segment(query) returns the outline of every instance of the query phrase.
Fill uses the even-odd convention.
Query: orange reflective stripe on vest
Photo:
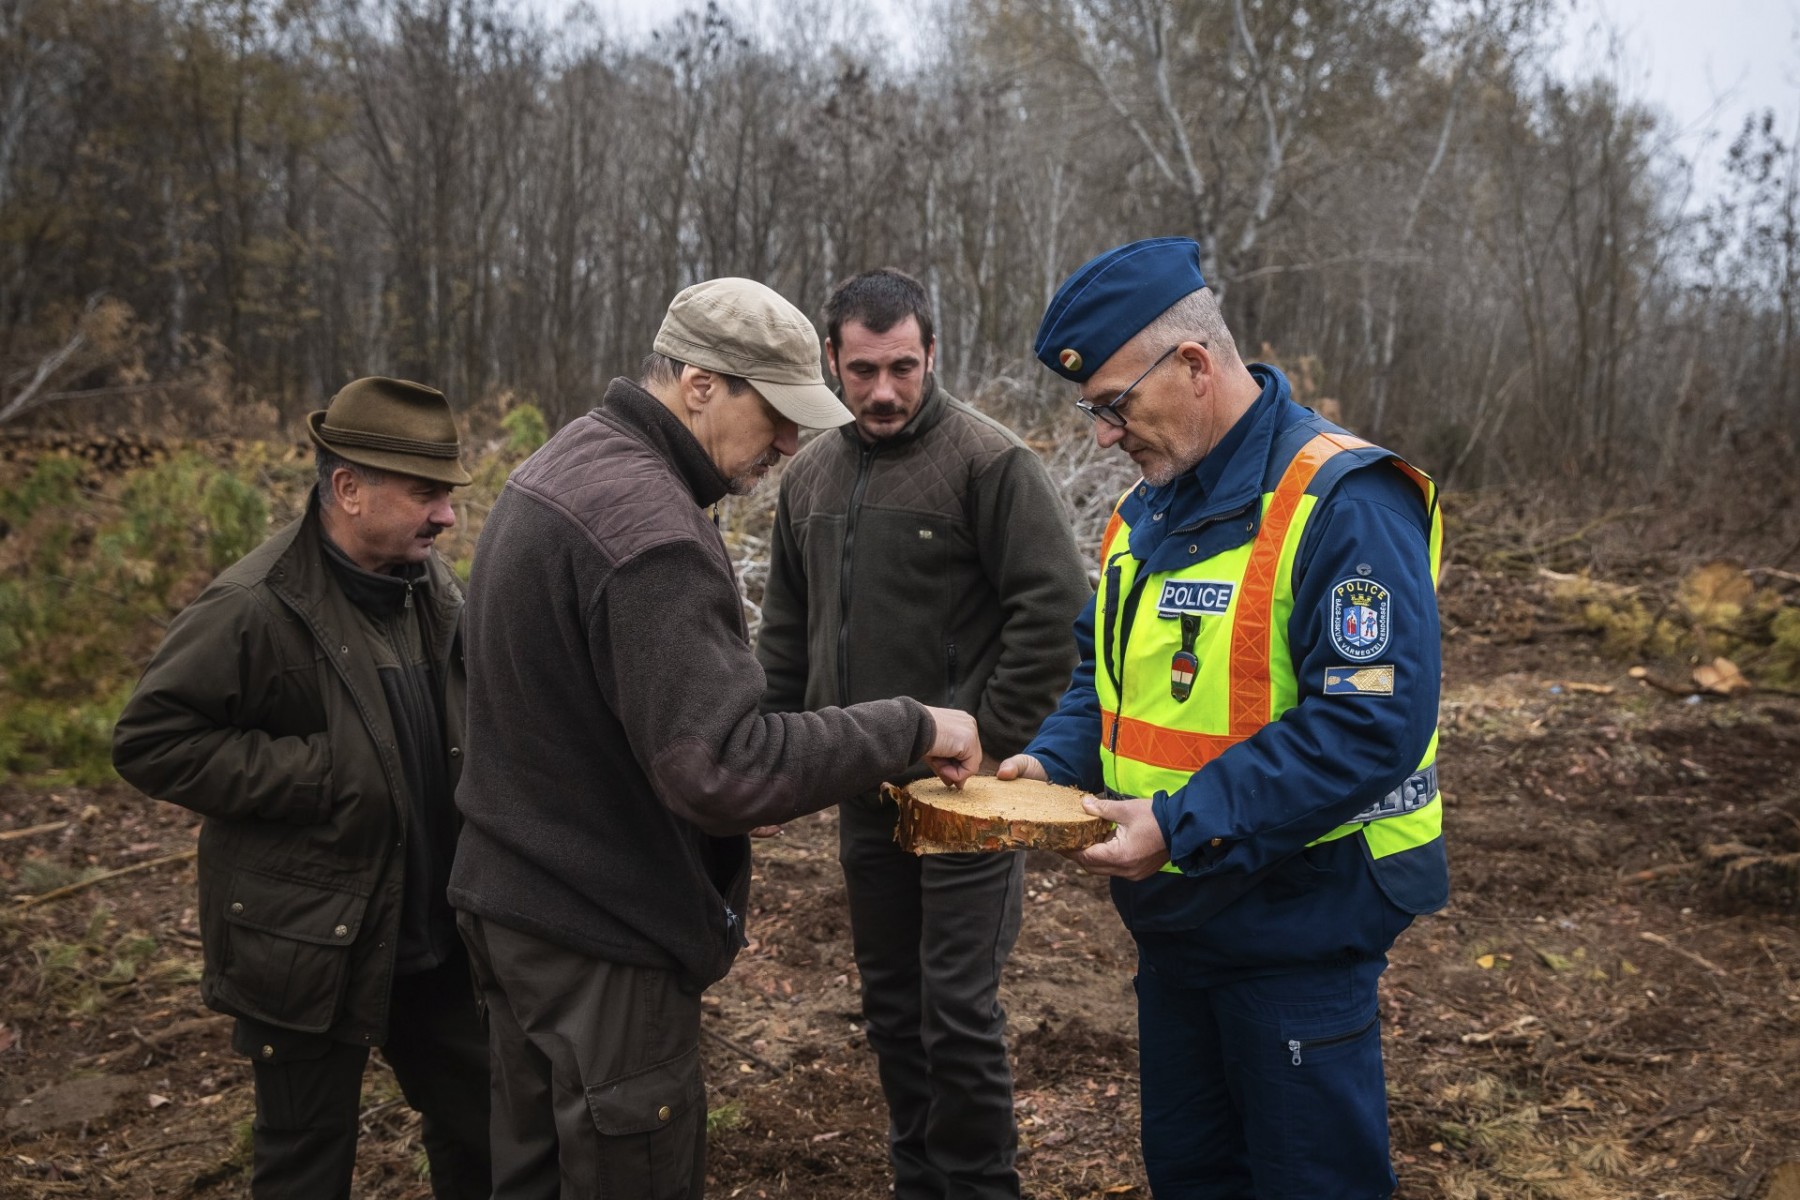
[[[1364,441],[1343,435],[1319,434],[1304,445],[1287,467],[1272,496],[1245,571],[1232,638],[1229,731],[1236,741],[1252,736],[1272,719],[1270,658],[1277,578],[1289,528],[1304,495],[1323,464],[1341,451],[1369,445]]]
[[[1112,545],[1117,534],[1123,526],[1123,521],[1119,510],[1124,501],[1131,494],[1128,490],[1113,507],[1113,510],[1101,540],[1100,559],[1103,568],[1111,553]]]
[[[1102,729],[1112,729],[1116,721],[1117,731],[1113,752],[1121,757],[1167,769],[1191,773],[1206,765],[1244,738],[1240,736],[1210,734],[1161,726],[1108,711],[1102,711]]]

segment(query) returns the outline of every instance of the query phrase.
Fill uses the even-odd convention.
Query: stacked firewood
[[[168,458],[174,448],[166,440],[134,431],[109,432],[38,429],[0,431],[0,462],[31,466],[44,457],[67,456],[88,464],[98,474],[116,474],[153,464]]]

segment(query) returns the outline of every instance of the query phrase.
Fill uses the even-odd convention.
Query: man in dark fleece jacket
[[[770,289],[749,280],[721,278],[686,289],[671,303],[640,384],[615,379],[598,408],[567,426],[514,472],[482,531],[466,613],[469,689],[467,757],[457,799],[465,821],[448,889],[490,1014],[495,1198],[612,1194],[642,1200],[702,1195],[706,1112],[698,1052],[701,990],[724,975],[741,945],[750,871],[747,831],[816,811],[925,759],[950,783],[966,778],[982,761],[975,723],[967,714],[902,698],[802,714],[758,715],[765,679],[751,651],[733,566],[707,508],[729,493],[745,493],[797,443],[798,428],[840,425],[852,417],[821,382],[818,339],[806,317]]]
[[[826,303],[827,356],[856,421],[810,442],[783,475],[757,652],[768,678],[765,711],[815,709],[898,695],[932,696],[976,716],[984,749],[998,759],[1025,745],[1066,686],[1077,657],[1067,632],[1092,593],[1063,506],[1040,458],[1007,428],[946,393],[933,373],[936,346],[928,294],[918,280],[888,267],[841,283]],[[898,808],[876,792],[843,796],[837,824],[865,1017],[888,1109],[895,1200],[997,1200],[1020,1195],[1010,1072],[997,986],[1021,924],[1024,852],[914,855],[894,843]]]

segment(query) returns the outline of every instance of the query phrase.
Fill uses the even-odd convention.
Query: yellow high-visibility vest
[[[1293,564],[1307,524],[1320,498],[1308,490],[1323,465],[1341,452],[1371,448],[1369,443],[1340,432],[1320,432],[1303,445],[1260,501],[1261,521],[1253,539],[1174,571],[1152,573],[1139,587],[1140,561],[1129,552],[1130,528],[1117,505],[1100,544],[1101,588],[1095,607],[1095,686],[1102,719],[1100,757],[1106,786],[1121,796],[1146,797],[1182,788],[1194,773],[1298,704],[1300,695],[1286,631],[1294,605]],[[1321,835],[1311,845],[1362,833],[1375,860],[1428,844],[1442,836],[1442,805],[1436,789],[1436,731],[1409,785],[1414,791]],[[1204,618],[1127,620],[1132,596],[1143,617],[1154,618],[1158,600],[1169,580],[1231,587],[1225,611]],[[1442,524],[1434,481],[1399,458],[1389,459],[1421,489],[1430,516],[1429,553],[1434,588],[1440,567]],[[1125,647],[1117,662],[1109,660],[1110,647]]]

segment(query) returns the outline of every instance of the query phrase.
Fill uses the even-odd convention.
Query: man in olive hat
[[[360,1086],[370,1047],[380,1045],[410,1105],[418,1109],[436,1197],[487,1197],[490,1186],[486,1047],[463,950],[444,894],[455,837],[454,789],[460,766],[464,679],[459,642],[461,588],[432,547],[456,521],[450,491],[467,482],[455,420],[441,392],[402,380],[365,377],[348,385],[309,419],[319,479],[303,515],[223,573],[173,623],[123,711],[114,734],[114,764],[124,778],[146,793],[202,814],[198,867],[204,1003],[237,1019],[232,1043],[253,1065],[256,1097],[252,1193],[259,1199],[349,1197],[358,1130]]]
[[[750,644],[734,566],[708,509],[728,494],[746,492],[797,443],[798,428],[842,425],[852,417],[821,380],[819,340],[808,319],[773,290],[748,279],[696,283],[673,298],[639,381],[614,379],[597,408],[567,425],[514,472],[483,527],[468,609],[469,761],[456,800],[465,819],[450,887],[488,1009],[496,1099],[493,1149],[496,1198],[599,1195],[651,1200],[701,1195],[707,1110],[699,1060],[700,996],[743,947],[751,864],[747,832],[822,809],[923,761],[958,782],[982,761],[974,718],[900,697],[806,713],[758,714],[765,681]]]

